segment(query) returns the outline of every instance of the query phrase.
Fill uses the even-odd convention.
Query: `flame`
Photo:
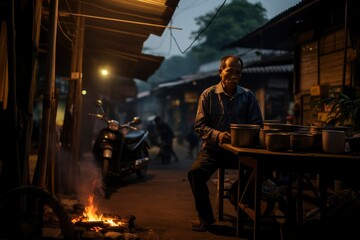
[[[109,217],[104,217],[103,215],[98,209],[95,203],[94,202],[94,195],[89,195],[88,202],[86,206],[85,205],[85,210],[83,213],[83,217],[85,218],[76,218],[72,219],[73,224],[74,223],[80,221],[89,221],[87,222],[96,221],[101,221],[108,225],[113,226],[121,226],[125,224],[117,218]],[[98,229],[94,229],[92,230],[99,231],[99,229]]]
[[[97,213],[99,212],[98,209],[94,203],[94,195],[90,195],[88,199],[88,204],[89,205],[85,206],[85,212],[83,213],[84,217],[86,217],[88,221],[102,221],[102,219],[103,215],[101,213]]]

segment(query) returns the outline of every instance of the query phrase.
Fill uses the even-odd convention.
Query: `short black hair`
[[[222,69],[226,67],[226,60],[230,58],[234,58],[239,60],[237,61],[239,61],[241,65],[241,70],[243,67],[243,62],[241,58],[237,56],[233,55],[228,55],[223,57],[222,57],[220,61],[220,69]]]

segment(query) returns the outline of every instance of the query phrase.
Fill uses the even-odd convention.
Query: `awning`
[[[78,10],[78,0],[68,0],[66,1],[59,1],[59,24],[58,37],[64,51],[71,51],[71,45],[69,40],[75,29],[75,17],[80,16],[85,17],[84,54],[84,68],[95,69],[101,66],[111,66],[112,73],[123,77],[132,78],[137,78],[146,81],[160,66],[165,57],[148,55],[142,53],[143,44],[151,34],[161,36],[168,24],[177,6],[179,0],[133,0],[129,1],[119,0],[83,0],[82,12]],[[57,52],[61,55],[61,50]]]

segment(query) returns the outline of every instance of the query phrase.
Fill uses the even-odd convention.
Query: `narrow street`
[[[229,200],[225,200],[224,206],[225,220],[220,222],[218,220],[208,232],[195,232],[191,230],[191,222],[196,216],[193,199],[187,177],[187,173],[194,159],[187,158],[187,142],[182,145],[175,143],[175,150],[180,160],[179,162],[172,162],[166,165],[161,164],[160,160],[154,160],[158,150],[159,149],[155,147],[150,150],[151,162],[147,175],[145,179],[138,179],[135,174],[119,181],[114,188],[111,198],[107,200],[98,197],[94,200],[98,203],[98,208],[104,213],[115,213],[122,216],[134,215],[136,218],[135,225],[150,231],[147,239],[176,240],[196,240],[200,239],[205,240],[239,239],[236,235],[234,226],[236,212]],[[82,162],[81,186],[79,189],[79,198],[85,202],[89,194],[88,190],[91,189],[89,181],[94,173],[90,166],[92,157],[90,153],[84,155]],[[216,206],[216,183],[214,178],[209,184],[215,217],[217,213]]]
[[[110,199],[105,199],[99,195],[97,189],[101,188],[98,170],[93,167],[93,157],[91,152],[83,154],[80,164],[80,170],[76,200],[69,196],[60,196],[60,199],[67,208],[72,208],[74,203],[87,204],[90,195],[95,196],[94,201],[95,205],[101,214],[112,214],[123,217],[135,216],[135,226],[131,232],[138,236],[137,240],[236,240],[243,240],[252,239],[252,221],[246,221],[243,229],[240,233],[240,237],[236,237],[236,211],[228,199],[224,199],[224,221],[217,221],[207,232],[196,232],[191,230],[191,222],[196,216],[193,198],[187,178],[187,173],[191,166],[193,160],[187,156],[187,141],[180,145],[175,140],[174,149],[180,160],[164,165],[156,157],[159,150],[156,146],[150,149],[150,165],[145,179],[138,179],[135,174],[117,181],[114,185]],[[262,239],[285,240],[322,239],[325,235],[330,237],[326,239],[358,239],[359,209],[353,200],[343,197],[332,199],[333,208],[329,208],[332,216],[326,225],[320,226],[317,221],[310,221],[294,229],[285,228],[284,220],[271,219],[263,222],[261,235]],[[215,217],[217,220],[216,197],[216,173],[208,183]],[[226,170],[225,175],[226,183],[230,185],[237,178],[236,170]],[[314,205],[304,202],[304,212],[310,212],[314,210]],[[32,160],[31,169],[35,166]]]

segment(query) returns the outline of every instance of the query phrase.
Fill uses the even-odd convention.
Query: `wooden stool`
[[[229,192],[230,188],[225,188],[225,168],[219,168],[217,171],[217,185],[216,196],[218,215],[218,219],[219,221],[223,220],[224,210],[224,199],[229,199],[229,197],[228,190]]]
[[[216,199],[217,203],[218,219],[220,221],[224,220],[224,199],[230,199],[230,197],[229,190],[231,189],[231,185],[230,188],[228,185],[226,188],[225,179],[225,172],[226,168],[219,168],[217,171],[217,182]],[[266,209],[264,209],[264,215],[268,215],[273,208],[273,204],[277,201],[275,201],[270,204],[266,205]],[[278,218],[282,218],[286,217],[282,214],[276,214],[276,216],[273,215],[272,217]],[[230,167],[229,170],[231,169],[232,170]]]

